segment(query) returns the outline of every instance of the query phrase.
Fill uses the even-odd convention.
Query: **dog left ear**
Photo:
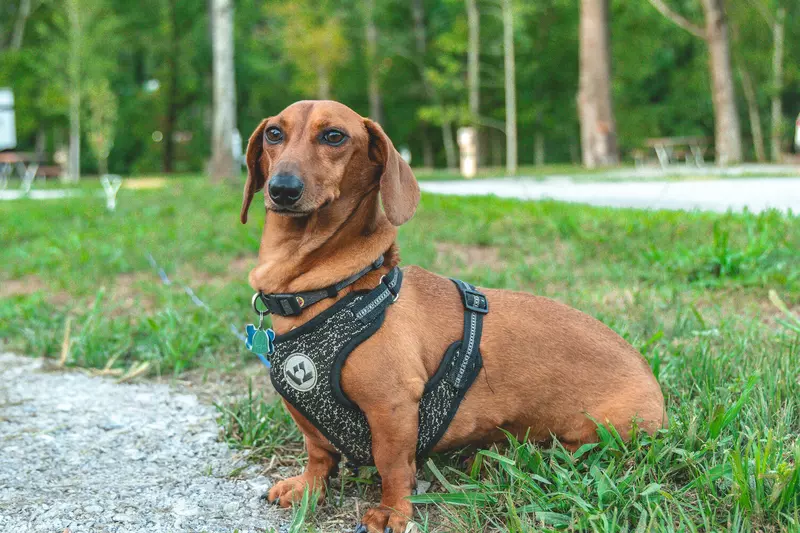
[[[264,119],[257,127],[250,137],[248,143],[246,153],[246,163],[248,170],[248,174],[243,193],[243,201],[240,216],[240,220],[244,225],[247,221],[249,208],[254,195],[264,187],[269,170],[269,159],[266,155],[266,161],[262,161],[265,157],[263,151],[263,139],[264,131],[269,119]]]
[[[410,167],[401,157],[380,125],[368,119],[364,120],[369,137],[369,156],[371,160],[381,165],[382,169],[380,180],[380,194],[384,211],[389,221],[396,226],[402,225],[412,217],[420,200],[420,188]]]

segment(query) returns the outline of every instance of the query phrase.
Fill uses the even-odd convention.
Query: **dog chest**
[[[402,280],[402,272],[395,267],[373,291],[350,294],[307,323],[275,339],[275,352],[271,358],[270,378],[278,393],[307,419],[344,455],[355,465],[373,464],[371,431],[365,415],[344,393],[340,384],[342,368],[349,354],[382,326],[387,308],[399,297]],[[489,309],[485,296],[470,285],[454,280],[465,303],[464,337],[449,347],[438,370],[426,386],[419,408],[419,430],[417,454],[420,458],[425,456],[443,436],[463,397],[481,369],[479,348],[482,317]]]

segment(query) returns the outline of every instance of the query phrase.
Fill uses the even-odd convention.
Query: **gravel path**
[[[270,485],[270,479],[257,475],[258,467],[245,468],[245,479],[233,480],[225,476],[237,465],[226,445],[217,441],[218,430],[213,407],[201,404],[194,395],[177,393],[167,385],[149,384],[120,385],[111,380],[88,376],[79,372],[48,372],[41,369],[41,361],[0,353],[0,531],[9,533],[38,532],[61,533],[68,529],[71,533],[140,532],[260,532],[280,529],[289,516],[269,506],[260,498]]]
[[[528,200],[549,199],[603,206],[648,209],[690,210],[697,209],[717,212],[749,210],[753,212],[760,212],[770,208],[800,213],[800,178],[758,178],[720,179],[704,181],[641,181],[579,183],[566,179],[537,180],[504,178],[504,179],[459,180],[438,182],[426,181],[420,182],[421,190],[429,192],[456,195],[490,195]]]

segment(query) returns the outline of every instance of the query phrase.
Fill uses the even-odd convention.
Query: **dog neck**
[[[324,208],[307,217],[291,218],[268,210],[262,236],[257,267],[250,272],[249,281],[253,289],[268,293],[292,293],[323,288],[338,282],[364,268],[380,256],[384,255],[384,264],[380,269],[364,277],[338,296],[343,296],[350,291],[375,286],[380,277],[400,261],[395,241],[398,230],[387,220],[380,207],[376,189],[363,196],[349,201],[343,197],[336,201],[336,209]],[[334,303],[339,297],[327,299],[309,308],[293,320],[306,321]],[[279,323],[284,320],[274,317]]]

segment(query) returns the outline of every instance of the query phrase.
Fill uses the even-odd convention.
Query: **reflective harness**
[[[403,275],[399,268],[394,267],[373,290],[352,292],[308,322],[274,339],[275,352],[270,355],[270,378],[278,393],[307,419],[355,466],[373,464],[371,431],[365,415],[345,394],[340,384],[343,365],[351,352],[380,328],[385,318],[386,310],[399,298]],[[424,459],[442,437],[456,414],[459,404],[479,373],[482,363],[479,347],[481,337],[483,316],[488,312],[488,303],[484,294],[468,283],[453,279],[465,308],[463,337],[449,346],[436,373],[426,384],[419,406],[419,430],[417,448],[417,459]],[[263,295],[262,302],[268,302],[276,295]]]

